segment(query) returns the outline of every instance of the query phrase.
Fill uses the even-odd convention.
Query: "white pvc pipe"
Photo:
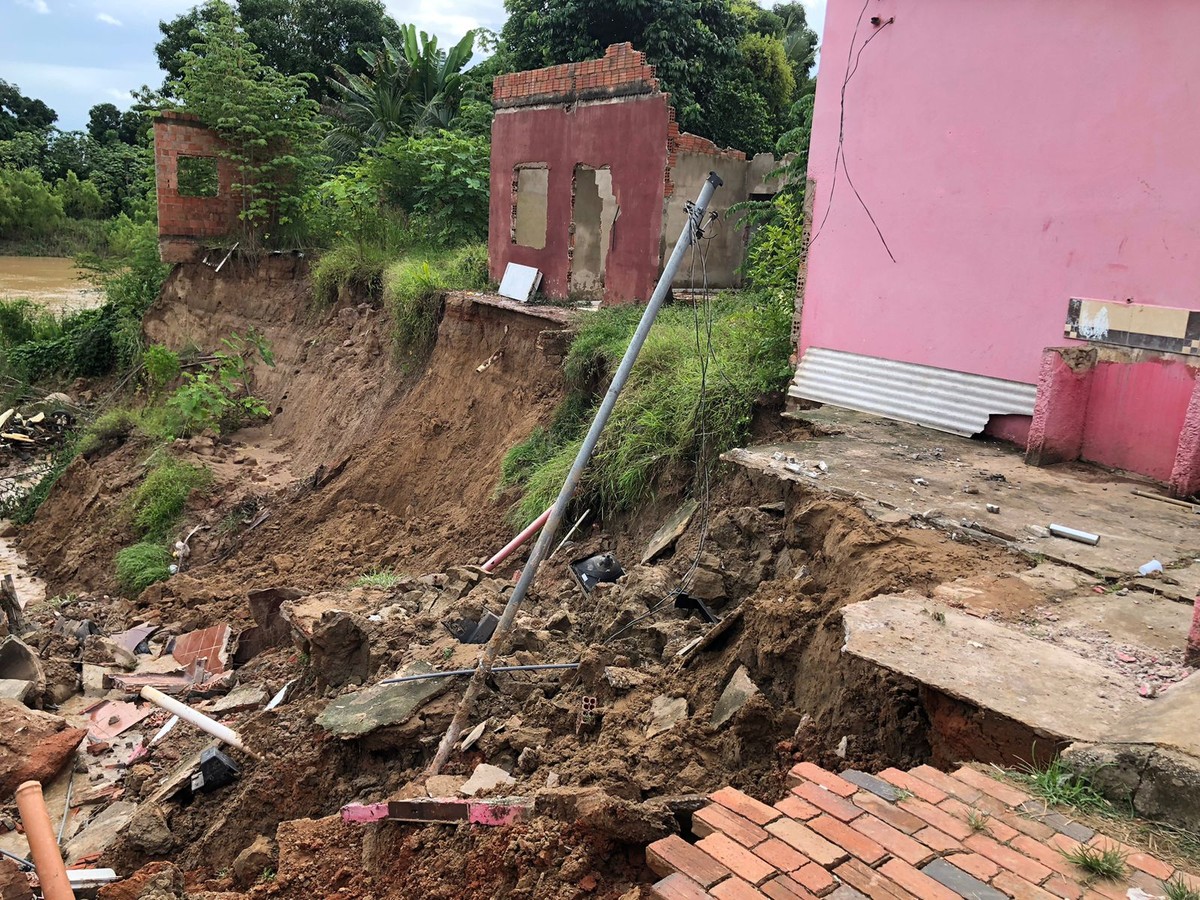
[[[237,732],[152,687],[144,686],[139,693],[143,698],[168,711],[220,741],[243,751],[256,759],[262,758],[259,754],[247,747]]]

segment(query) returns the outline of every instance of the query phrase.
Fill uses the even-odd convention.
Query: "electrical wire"
[[[831,212],[838,182],[838,170],[840,166],[847,182],[867,215],[891,261],[895,264],[896,260],[874,216],[853,181],[849,172],[844,150],[846,98],[848,85],[858,69],[862,55],[866,48],[883,30],[894,22],[894,18],[888,19],[865,41],[855,55],[855,44],[870,0],[865,0],[856,24],[850,43],[847,57],[846,72],[840,92],[839,128],[838,142],[830,185],[830,192],[824,216],[809,242],[809,246],[816,242],[823,230]]]

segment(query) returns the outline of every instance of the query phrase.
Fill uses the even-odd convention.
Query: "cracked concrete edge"
[[[1074,772],[1088,778],[1096,789],[1110,802],[1131,805],[1137,815],[1148,820],[1182,828],[1194,828],[1196,810],[1200,808],[1200,759],[1173,749],[1143,743],[1087,743],[1078,742],[1069,746],[1062,754],[1062,762]]]

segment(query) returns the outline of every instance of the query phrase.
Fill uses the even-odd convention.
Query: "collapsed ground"
[[[184,875],[188,889],[302,896],[315,889],[385,897],[616,896],[649,879],[641,847],[672,829],[684,798],[730,784],[773,800],[793,759],[864,768],[909,767],[931,759],[929,726],[916,686],[842,655],[841,606],[888,592],[928,591],[965,577],[1001,578],[1030,564],[999,549],[952,540],[942,532],[881,525],[854,506],[775,481],[724,471],[681,535],[659,558],[640,564],[647,542],[686,498],[668,486],[640,513],[589,524],[542,572],[501,664],[581,662],[578,671],[495,675],[470,724],[486,723],[477,741],[445,770],[452,791],[480,762],[502,767],[515,779],[493,793],[536,797],[541,817],[507,831],[346,825],[333,816],[343,804],[425,794],[423,770],[452,715],[464,682],[448,681],[410,716],[348,738],[317,722],[332,701],[421,662],[437,670],[472,666],[480,648],[452,637],[445,624],[501,611],[523,553],[488,575],[475,566],[510,539],[512,494],[496,490],[504,452],[550,419],[562,394],[561,363],[569,334],[566,315],[449,297],[428,367],[408,374],[390,361],[386,317],[373,303],[344,300],[330,312],[311,309],[301,262],[279,257],[218,275],[201,266],[178,268],[145,323],[149,339],[172,346],[212,346],[228,333],[256,326],[273,346],[278,365],[257,370],[256,390],[273,408],[271,424],[224,437],[201,435],[170,447],[176,457],[208,466],[215,484],[191,499],[185,530],[199,526],[185,571],[129,600],[117,598],[112,550],[131,542],[125,504],[147,461],[147,449],[132,432],[72,464],[19,542],[56,599],[27,610],[37,629],[23,637],[43,657],[50,680],[73,680],[84,647],[61,622],[90,620],[103,636],[148,622],[161,628],[151,642],[222,623],[243,634],[235,682],[272,694],[294,680],[286,702],[270,712],[251,706],[223,717],[266,757],[261,763],[234,752],[244,771],[233,784],[183,803],[156,798],[165,778],[206,740],[181,726],[124,774],[120,802],[139,805],[98,862],[126,874],[153,860],[170,860]],[[629,575],[585,595],[568,573],[565,562],[610,550]],[[281,588],[283,626],[252,615],[247,594]],[[717,631],[698,613],[662,603],[680,585],[725,619]],[[754,687],[724,721],[716,708],[729,682],[744,676]],[[125,897],[145,887],[180,894],[173,869],[146,871]],[[83,836],[114,795],[84,806],[68,827]],[[149,736],[164,717],[152,717],[125,734]],[[580,716],[585,698],[595,698],[596,716]],[[764,414],[759,431],[782,428]]]

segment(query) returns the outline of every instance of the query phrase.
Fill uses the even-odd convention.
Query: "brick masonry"
[[[789,795],[771,807],[728,786],[712,795],[710,805],[696,813],[690,842],[677,834],[649,846],[646,860],[660,879],[650,893],[660,900],[761,900],[768,897],[783,900],[955,900],[960,897],[987,900],[1123,898],[1136,888],[1163,897],[1166,881],[1176,878],[1200,887],[1200,878],[1076,823],[1022,791],[969,766],[948,775],[925,765],[907,772],[887,768],[876,777],[850,771],[843,777],[803,762],[788,772]],[[1094,880],[1062,855],[1082,842],[1101,847],[1115,846],[1125,854],[1127,874],[1119,880]]]
[[[186,262],[195,260],[206,241],[227,236],[235,231],[238,223],[239,201],[233,189],[236,174],[232,163],[219,155],[224,145],[216,133],[202,125],[194,115],[164,110],[154,122],[154,134],[160,254],[165,262]],[[218,189],[216,197],[197,197],[181,195],[178,190],[178,159],[183,156],[214,157],[218,160]]]

